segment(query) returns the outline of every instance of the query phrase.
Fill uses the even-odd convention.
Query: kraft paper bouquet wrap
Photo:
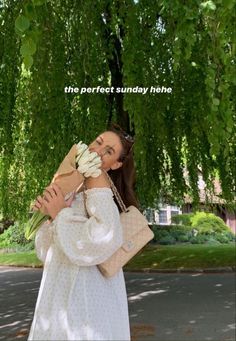
[[[66,200],[74,191],[80,187],[86,177],[97,177],[102,173],[100,168],[102,163],[100,156],[95,152],[90,152],[87,145],[80,141],[78,144],[74,144],[60,165],[53,178],[51,183],[56,183],[60,188]],[[44,214],[38,210],[34,212],[30,220],[26,225],[25,234],[26,239],[32,239],[39,227],[43,223],[50,218],[49,216]]]

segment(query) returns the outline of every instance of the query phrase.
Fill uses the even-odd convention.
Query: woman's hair
[[[117,169],[113,170],[111,169],[107,172],[111,178],[119,193],[126,207],[132,205],[139,208],[139,203],[135,195],[134,188],[135,186],[136,176],[134,164],[133,151],[134,139],[123,130],[118,124],[112,123],[107,130],[115,133],[119,136],[122,146],[122,151],[118,161],[123,163],[121,167]],[[121,209],[114,195],[114,199],[121,213]]]

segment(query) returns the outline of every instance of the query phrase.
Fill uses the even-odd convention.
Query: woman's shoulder
[[[104,172],[102,172],[99,176],[95,178],[91,177],[85,179],[85,187],[87,190],[89,189],[98,188],[96,189],[102,188],[106,188],[110,189],[110,184]]]
[[[113,193],[111,189],[112,188],[106,187],[93,187],[89,188],[85,188],[85,193],[99,193],[97,194],[104,193],[109,193],[107,194]]]
[[[109,193],[113,194],[112,190],[110,189],[112,188],[104,187],[95,187],[87,189],[85,187],[84,191],[87,195],[88,193],[90,194],[94,194],[92,193],[96,194],[105,193],[111,194]],[[80,191],[76,192],[76,196],[78,196],[78,197],[83,194],[83,190],[78,190]]]

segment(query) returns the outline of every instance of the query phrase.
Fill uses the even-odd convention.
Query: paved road
[[[150,274],[140,273],[125,273],[128,297],[132,339],[134,341],[201,341],[210,340],[214,341],[235,340],[235,273],[206,274],[202,273],[184,274],[174,274],[154,273]],[[0,340],[27,340],[28,331],[31,323],[42,273],[41,269],[7,268],[0,267],[1,289],[0,314],[1,319]]]

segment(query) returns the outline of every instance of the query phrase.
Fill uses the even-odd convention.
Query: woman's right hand
[[[49,213],[43,202],[44,200],[42,196],[38,196],[34,204],[32,209],[35,211],[40,210],[40,212],[46,215],[49,215]],[[66,202],[66,206],[69,207],[71,206],[73,200],[74,200],[76,193],[77,192],[73,192],[71,196],[64,202]],[[45,193],[44,191],[44,193],[43,196]]]
[[[36,200],[32,209],[35,211],[40,210],[40,212],[46,215],[49,215],[47,210],[43,203],[44,199],[43,200],[42,196],[38,196],[36,199]]]

